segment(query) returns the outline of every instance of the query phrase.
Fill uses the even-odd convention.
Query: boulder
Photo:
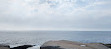
[[[85,43],[75,42],[63,40],[59,40],[61,41],[49,41],[44,43],[40,48],[41,49],[109,49],[109,48],[103,45],[104,44],[96,43],[86,43],[88,44]]]
[[[0,44],[0,49],[10,49],[10,46],[8,45]]]

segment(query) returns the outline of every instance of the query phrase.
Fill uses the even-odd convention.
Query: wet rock
[[[11,48],[9,49],[27,49],[27,48],[35,46],[36,45],[24,45],[20,46]]]

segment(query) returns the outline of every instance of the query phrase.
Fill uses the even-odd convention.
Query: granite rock
[[[49,41],[44,43],[40,48],[41,49],[110,49],[108,47],[100,43],[83,43],[70,41],[62,40],[58,41]]]

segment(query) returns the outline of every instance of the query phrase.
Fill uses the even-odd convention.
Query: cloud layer
[[[111,30],[111,20],[110,22],[111,16],[111,5],[110,7],[111,3],[111,0],[0,0],[0,30]]]

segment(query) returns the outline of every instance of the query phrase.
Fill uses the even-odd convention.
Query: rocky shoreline
[[[107,44],[97,43],[83,43],[70,41],[62,40],[58,41],[51,41],[45,42],[42,46],[41,44],[40,49],[111,49],[111,44]],[[27,48],[35,46],[36,45],[24,45],[11,48],[9,47],[11,46],[7,45],[0,44],[0,49],[27,49]]]

